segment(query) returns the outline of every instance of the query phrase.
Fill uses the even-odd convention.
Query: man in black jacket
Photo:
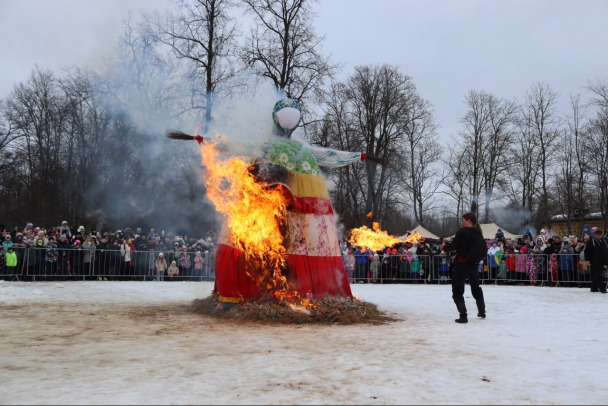
[[[602,231],[597,229],[594,233],[594,237],[587,243],[584,249],[584,255],[586,260],[590,261],[591,285],[590,292],[598,292],[607,293],[605,281],[604,283],[603,279],[604,265],[606,264],[608,257],[608,245],[602,237]]]
[[[486,318],[485,301],[482,290],[480,286],[480,280],[478,268],[478,263],[472,261],[466,258],[471,250],[478,234],[480,238],[483,236],[481,229],[477,222],[477,218],[474,213],[469,212],[464,214],[462,218],[462,226],[457,232],[453,240],[447,244],[443,243],[441,247],[444,252],[456,251],[456,255],[454,267],[452,273],[452,297],[460,316],[455,322],[460,323],[468,323],[467,311],[464,297],[465,285],[467,278],[469,281],[470,287],[473,298],[475,299],[478,310],[477,316],[484,319]]]

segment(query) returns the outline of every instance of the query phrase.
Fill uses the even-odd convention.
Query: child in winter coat
[[[348,277],[352,284],[354,273],[355,258],[352,251],[353,250],[348,250],[347,253],[344,258],[345,269],[346,269]]]
[[[6,234],[4,238],[6,239],[3,241],[2,242],[2,246],[5,254],[6,253],[8,252],[8,248],[14,246],[13,240],[12,242],[11,239],[12,238],[10,234]]]
[[[490,281],[495,280],[497,276],[498,270],[500,263],[501,258],[502,260],[502,249],[498,245],[498,241],[492,241],[492,246],[487,250],[488,265],[488,269],[489,273],[488,277]]]
[[[563,284],[569,284],[573,281],[574,261],[573,251],[572,247],[565,246],[561,251],[559,260],[559,264],[561,273],[561,280]]]
[[[523,246],[520,252],[516,255],[515,260],[515,272],[517,281],[520,283],[524,281],[527,271],[527,247]]]
[[[535,286],[536,285],[537,277],[537,260],[536,255],[532,253],[534,252],[529,252],[526,262],[526,268],[529,278],[531,286]]]
[[[156,270],[157,280],[159,281],[164,280],[164,274],[167,269],[167,263],[163,253],[161,252],[156,260]]]
[[[6,272],[4,272],[8,275],[13,275],[15,272],[17,268],[17,256],[15,250],[13,246],[9,246],[7,252],[4,254],[5,258]]]
[[[417,284],[420,277],[421,264],[417,254],[413,254],[413,260],[411,266],[410,273],[411,271],[411,277],[413,281],[413,283]]]
[[[192,263],[189,255],[187,251],[186,250],[186,246],[182,246],[181,250],[181,253],[178,260],[179,262],[179,266],[182,272],[182,276],[187,276],[189,271],[192,266]]]
[[[509,258],[501,257],[499,265],[497,275],[497,279],[496,283],[500,285],[504,284],[504,282],[507,278],[508,276],[507,263],[507,259]],[[514,262],[514,257],[513,260]]]
[[[194,259],[194,272],[195,276],[202,276],[203,272],[203,266],[205,262],[205,258],[202,255],[201,251],[196,251]]]
[[[555,282],[556,285],[558,281],[559,266],[559,262],[557,256],[557,254],[553,253],[550,258],[548,270],[549,270],[550,282],[550,286],[553,287]]]
[[[449,272],[449,267],[447,262],[447,258],[442,258],[441,262],[438,269],[439,273],[439,283],[447,283]]]
[[[506,259],[506,267],[508,274],[508,278],[513,280],[516,276],[515,273],[516,267],[516,263],[514,250],[510,250],[508,255]]]
[[[175,260],[171,262],[171,264],[168,269],[167,272],[170,278],[172,278],[179,275],[179,268],[177,265],[177,264]]]

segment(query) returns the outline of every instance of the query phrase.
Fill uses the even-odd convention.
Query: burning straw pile
[[[360,324],[383,324],[396,320],[379,311],[376,305],[356,299],[339,299],[334,297],[323,300],[314,300],[309,307],[305,308],[292,305],[286,302],[280,302],[269,300],[246,301],[239,303],[226,303],[218,301],[216,294],[203,299],[195,299],[190,308],[195,313],[225,319],[272,323],[279,324],[339,324],[343,325]]]

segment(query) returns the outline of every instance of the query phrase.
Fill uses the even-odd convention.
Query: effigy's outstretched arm
[[[388,162],[384,159],[381,159],[370,156],[365,153],[357,152],[344,151],[327,148],[315,147],[314,146],[310,149],[319,166],[330,167],[339,167],[347,165],[357,161],[364,161],[367,159],[378,163],[385,166]]]

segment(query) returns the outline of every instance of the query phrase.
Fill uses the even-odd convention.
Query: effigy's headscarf
[[[291,134],[299,124],[301,120],[301,109],[299,104],[295,99],[285,98],[275,103],[272,115],[274,122],[280,135],[290,138]]]

